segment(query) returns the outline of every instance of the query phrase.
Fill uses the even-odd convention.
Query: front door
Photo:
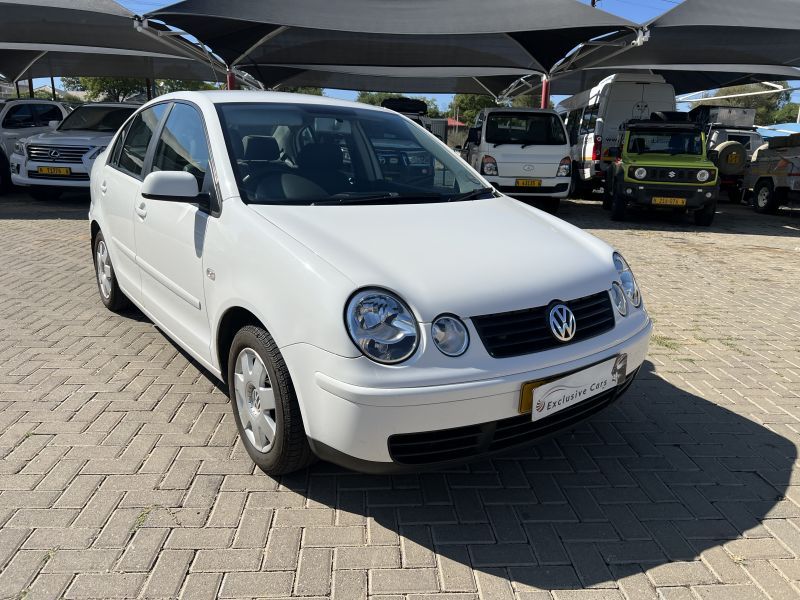
[[[210,330],[205,303],[204,288],[203,258],[208,214],[194,205],[188,203],[145,199],[139,194],[136,199],[134,222],[136,245],[136,261],[141,274],[143,304],[147,311],[176,339],[206,360],[210,360]],[[194,106],[176,101],[171,109],[155,146],[152,158],[152,170],[186,171],[196,176],[201,190],[209,171],[209,151],[202,117]]]

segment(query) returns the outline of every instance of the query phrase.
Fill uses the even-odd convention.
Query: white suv
[[[75,109],[56,127],[49,131],[17,140],[10,161],[12,182],[16,185],[26,187],[33,197],[39,199],[55,199],[65,189],[88,189],[91,167],[95,159],[106,148],[117,130],[140,105],[113,103],[97,103],[83,105]]]
[[[632,272],[622,257],[600,240],[556,218],[501,195],[440,141],[405,117],[384,109],[318,97],[264,92],[170,93],[138,110],[94,164],[91,181],[91,239],[100,299],[113,311],[132,301],[184,350],[228,386],[235,422],[247,453],[268,474],[284,473],[307,466],[315,455],[362,471],[387,472],[436,467],[534,441],[579,422],[613,402],[632,382],[646,354],[652,326]],[[421,175],[413,166],[424,159],[435,171]]]
[[[69,112],[67,106],[59,102],[33,99],[13,99],[0,103],[0,193],[7,191],[11,183],[9,158],[13,152],[16,142],[21,138],[48,130],[52,127],[52,122],[60,122]]]

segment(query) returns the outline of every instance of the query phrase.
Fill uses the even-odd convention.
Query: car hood
[[[596,238],[556,218],[506,197],[453,203],[387,205],[328,206],[251,205],[252,210],[286,232],[353,281],[355,289],[372,286],[393,290],[409,303],[423,322],[427,322],[447,311],[465,317],[543,306],[554,300],[570,300],[608,289],[617,275],[613,265],[611,248]]]
[[[56,144],[64,146],[72,145],[77,146],[101,146],[108,145],[113,137],[114,132],[103,132],[84,130],[59,131],[55,130],[34,135],[26,138],[25,141],[29,144]]]

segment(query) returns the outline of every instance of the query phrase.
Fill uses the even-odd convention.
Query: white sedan
[[[364,472],[392,472],[439,467],[538,440],[579,422],[610,404],[630,385],[645,357],[652,327],[635,280],[625,260],[605,243],[562,221],[502,195],[432,135],[399,114],[384,109],[317,97],[262,92],[186,92],[163,96],[143,107],[126,123],[94,165],[91,178],[91,238],[100,298],[113,311],[131,301],[195,360],[227,384],[241,441],[256,464],[271,475],[304,468],[317,456]]]

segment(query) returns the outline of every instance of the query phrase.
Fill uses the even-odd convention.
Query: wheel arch
[[[254,312],[240,305],[233,305],[225,309],[220,319],[214,336],[215,346],[215,355],[219,364],[219,368],[223,381],[227,382],[227,376],[228,354],[234,338],[237,332],[243,327],[250,325],[254,325],[262,328],[268,330],[262,319],[257,316]]]
[[[90,233],[91,231],[90,237],[91,249],[94,249],[95,240],[97,235],[100,231],[100,225],[96,220],[92,219],[90,226]]]

